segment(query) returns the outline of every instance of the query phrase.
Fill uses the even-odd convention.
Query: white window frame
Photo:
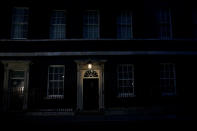
[[[27,15],[23,14],[15,14],[17,13],[13,11],[12,17],[12,21],[11,34],[11,39],[27,39],[28,32],[29,18],[29,8],[27,7],[14,7],[13,10],[28,10],[28,14]],[[16,19],[20,19],[18,18],[23,17],[24,21],[22,22],[18,22],[14,20]],[[25,21],[25,17],[27,17],[27,19],[26,19],[27,21]],[[25,27],[27,28],[24,28]]]
[[[133,16],[132,11],[130,11],[124,10],[126,11],[121,11],[119,15],[117,16],[117,38],[120,39],[124,39],[128,40],[129,39],[133,39]],[[128,35],[125,36],[121,35],[125,33],[122,33],[123,32],[124,32],[123,28],[121,27],[126,26],[127,28],[127,33],[129,29],[131,31],[131,35],[128,39],[127,37]],[[125,12],[127,15],[126,19],[129,17],[131,17],[131,23],[127,23],[129,22],[126,23],[123,23],[123,21],[128,21],[123,19],[124,17]],[[119,27],[120,28],[120,32],[118,31]],[[130,29],[127,27],[131,26]],[[120,24],[119,22],[120,20]],[[119,33],[120,33],[121,33],[120,35]]]
[[[164,67],[164,69],[166,65],[172,65],[173,67],[172,71],[173,69],[173,73],[174,75],[172,79],[169,75],[169,77],[161,78],[161,68],[160,71],[160,86],[162,93],[161,91],[162,96],[176,96],[176,65],[173,63],[160,63],[160,69],[162,64]],[[170,80],[168,81],[173,80],[174,82],[174,92],[163,92],[162,89],[161,84],[161,80]],[[165,72],[165,71],[166,70],[162,71]],[[169,86],[168,88],[170,88]]]
[[[49,71],[50,67],[64,67],[63,77],[64,76],[65,78],[65,66],[63,65],[49,65],[48,68],[48,75],[47,88],[47,99],[63,99],[64,97],[64,81],[64,77],[62,81],[61,79],[62,82],[63,80],[63,95],[53,95],[55,94],[51,95],[49,93],[49,87],[50,89],[49,85],[50,81],[49,79],[50,75],[49,77],[50,72]],[[60,80],[55,80],[58,81],[60,81]],[[56,81],[54,80],[52,80],[54,81]]]
[[[66,11],[64,10],[53,10],[51,15],[50,26],[50,39],[66,39]],[[62,23],[60,24],[56,24],[58,23],[54,24],[53,22],[54,18],[56,23],[59,18],[60,20],[60,18],[65,20],[63,24]],[[64,17],[57,17],[56,15],[58,12],[62,12],[64,13]],[[63,29],[64,33],[62,33],[62,28],[60,29],[58,29],[59,25],[61,27],[63,26],[64,28]],[[53,16],[54,14],[55,13],[55,16]]]
[[[159,31],[160,35],[160,39],[165,40],[169,40],[173,38],[172,27],[172,17],[171,13],[172,13],[170,8],[161,8],[159,11],[159,18],[160,30],[159,28],[160,32]],[[167,15],[168,18],[164,20],[162,18],[163,15]],[[170,33],[168,37],[166,34],[168,32]],[[165,31],[166,29],[167,31],[167,32]]]
[[[100,39],[100,14],[99,10],[88,10],[86,11],[85,12],[83,18],[83,38],[86,39],[94,39],[92,40],[96,39]],[[85,30],[87,28],[91,28],[88,26],[98,26],[98,33],[97,31],[98,35],[99,36],[92,38],[90,36],[91,36],[89,32],[90,32],[89,29]],[[89,22],[90,16],[88,14],[92,12],[96,12],[97,14],[98,20],[98,24],[89,24],[92,22]],[[88,23],[85,23],[85,19],[87,16],[88,21],[87,19]],[[87,32],[87,35],[88,37],[86,38],[85,32]],[[95,32],[95,31],[96,30],[92,31]]]
[[[132,81],[132,87],[131,87],[133,91],[132,92],[134,93],[122,92],[118,92],[118,96],[116,97],[120,98],[124,98],[135,97],[136,96],[135,93],[135,85],[134,81],[135,83],[134,72],[134,64],[118,64],[117,69],[117,85],[119,90],[119,88],[123,88],[125,87],[120,87],[120,85],[119,81],[121,80]],[[127,71],[128,71],[128,67],[131,66],[132,67],[131,74],[132,78],[121,78],[120,80],[119,75],[120,71],[119,73],[119,67],[121,66],[127,66]],[[126,72],[124,71],[120,73],[124,73]],[[129,73],[130,72],[127,72],[125,73]]]

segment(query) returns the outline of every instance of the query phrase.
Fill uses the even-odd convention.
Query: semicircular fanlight
[[[92,70],[89,70],[85,72],[84,77],[98,77],[98,73],[96,71]]]

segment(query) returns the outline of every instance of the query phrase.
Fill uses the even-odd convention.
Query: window
[[[169,96],[176,95],[176,77],[175,64],[169,63],[164,63],[160,64],[160,86],[162,94],[162,96]]]
[[[132,25],[132,13],[129,11],[123,11],[118,15],[117,20],[117,38],[120,39],[131,39],[133,38]]]
[[[64,65],[50,65],[48,68],[48,84],[47,97],[50,98],[64,98],[64,69],[65,71]]]
[[[134,87],[134,65],[130,64],[119,64],[118,67],[118,73],[117,77],[118,83],[118,97],[121,98],[126,98],[135,96]]]
[[[55,10],[52,12],[51,21],[50,34],[50,38],[53,39],[65,39],[66,37],[66,20],[65,11],[63,10]]]
[[[160,39],[166,39],[164,40],[171,39],[172,39],[172,25],[171,14],[171,10],[167,8],[168,9],[160,9],[159,15],[160,29]]]
[[[25,71],[19,70],[10,70],[9,73],[9,89],[10,93],[16,95],[21,96],[25,95],[23,94],[24,92],[24,83],[25,75]]]
[[[13,9],[12,23],[11,38],[14,39],[25,39],[27,38],[28,28],[28,21],[29,9],[27,8],[21,8],[17,7]]]
[[[98,39],[99,37],[99,15],[98,11],[88,11],[86,13],[85,11],[84,20],[83,24],[84,22],[83,29],[83,37],[86,39]]]
[[[193,9],[192,12],[192,20],[193,28],[193,32],[194,38],[197,38],[197,10],[195,9]]]

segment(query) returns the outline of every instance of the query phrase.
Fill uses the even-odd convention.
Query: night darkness
[[[193,124],[194,120],[194,111],[196,95],[195,91],[197,86],[196,79],[197,70],[196,66],[197,48],[197,9],[193,1],[179,0],[130,0],[112,1],[90,0],[53,0],[49,1],[39,0],[4,0],[0,2],[0,116],[1,126],[2,130],[11,128],[23,130],[80,130],[84,129],[93,130],[114,129],[128,130],[151,129],[156,130],[195,129]]]

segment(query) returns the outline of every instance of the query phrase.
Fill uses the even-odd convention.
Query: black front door
[[[83,82],[83,100],[84,110],[97,110],[99,106],[98,102],[99,103],[98,85],[98,79],[84,79]]]

